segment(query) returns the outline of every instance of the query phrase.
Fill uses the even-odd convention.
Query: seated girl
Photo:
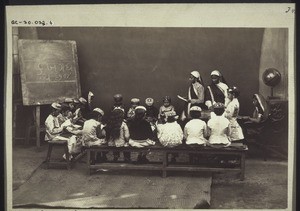
[[[177,122],[178,116],[177,116],[175,111],[173,111],[167,114],[167,122],[164,124],[158,124],[157,129],[157,135],[160,142],[163,146],[168,147],[173,147],[182,144],[183,134],[183,132],[180,126]]]
[[[116,94],[113,96],[114,102],[114,103],[112,107],[111,111],[115,109],[116,108],[120,108],[124,110],[123,100],[123,96],[120,94]]]
[[[137,106],[135,109],[135,116],[133,120],[129,126],[130,137],[129,141],[129,145],[140,148],[153,145],[156,143],[153,140],[153,134],[150,123],[148,122],[144,119],[146,110],[147,109],[143,106]],[[141,163],[146,163],[150,161],[146,158],[147,153],[139,153],[137,161]]]
[[[97,146],[102,145],[106,143],[105,136],[106,138],[106,132],[105,134],[104,126],[101,122],[104,112],[99,108],[95,108],[92,112],[92,119],[90,119],[84,122],[84,125],[82,130],[80,133],[76,133],[82,135],[82,141],[84,146]]]
[[[131,106],[128,111],[127,114],[127,121],[129,122],[134,119],[135,112],[135,108],[140,105],[140,100],[137,98],[132,98],[131,101]]]
[[[171,98],[169,96],[165,96],[163,99],[163,105],[160,107],[159,112],[158,119],[159,117],[159,123],[165,123],[166,121],[166,114],[169,112],[175,111],[175,109],[173,105],[171,105]]]
[[[93,146],[97,146],[102,145],[106,143],[105,137],[106,135],[104,126],[101,122],[104,112],[99,108],[94,108],[91,114],[92,119],[90,119],[84,122],[84,124],[83,129],[77,132],[73,131],[74,134],[78,135],[82,135],[79,139],[81,142],[83,146],[87,146],[88,147]],[[97,160],[104,159],[102,160],[107,160],[106,157],[106,153],[102,153],[102,156],[101,154],[97,154]],[[95,159],[95,154],[91,154],[92,159],[90,162],[94,163],[95,162],[94,157]]]
[[[219,146],[221,147],[230,145],[229,135],[230,133],[229,123],[230,123],[228,119],[222,115],[224,112],[224,104],[222,103],[215,103],[213,106],[213,110],[216,116],[215,116],[209,120],[207,124],[208,128],[208,135],[210,135],[208,140],[208,144],[214,146]]]
[[[200,119],[202,110],[201,108],[197,106],[194,106],[190,108],[190,115],[192,119],[188,122],[187,123],[184,128],[184,135],[186,142],[187,145],[195,144],[200,145],[206,145],[207,141],[205,137],[207,137],[207,127],[206,123],[202,120]]]
[[[160,143],[165,147],[174,147],[179,145],[182,144],[183,136],[183,132],[180,125],[177,122],[178,116],[177,116],[175,111],[170,111],[166,116],[166,123],[164,124],[158,124],[157,127],[157,136]],[[179,155],[176,153],[172,153],[171,162],[174,163],[176,162],[176,157]]]
[[[129,130],[126,123],[124,121],[124,110],[119,108],[115,108],[111,113],[110,117],[109,118],[108,123],[106,127],[106,137],[109,146],[121,147],[128,146],[129,136]],[[123,152],[125,162],[130,162],[130,152]],[[120,152],[114,152],[114,161],[117,161],[120,156]]]
[[[202,109],[198,106],[192,106],[190,109],[189,113],[191,120],[189,120],[186,124],[184,128],[184,136],[187,145],[206,145],[207,141],[205,137],[207,137],[207,127],[206,123],[202,120],[200,118]],[[190,163],[198,163],[200,158],[200,156],[196,154],[190,154],[189,157]]]
[[[73,115],[74,116],[73,121],[74,124],[77,124],[83,126],[84,122],[86,121],[88,112],[87,111],[87,102],[84,98],[80,97],[79,99],[79,103],[77,104],[76,105],[76,109]]]
[[[245,121],[244,124],[246,128],[247,132],[247,134],[251,135],[255,135],[260,134],[264,126],[264,123],[268,120],[270,112],[269,111],[269,107],[266,100],[265,99],[261,94],[254,94],[253,97],[253,104],[255,107],[252,117],[246,116],[240,118]]]
[[[154,99],[152,98],[148,98],[145,100],[146,108],[146,120],[151,123],[154,124],[156,123],[159,111],[158,110],[153,104],[154,104]]]
[[[231,143],[232,142],[236,142],[234,143],[241,142],[242,144],[242,141],[244,138],[243,132],[241,127],[240,126],[237,121],[237,119],[239,112],[239,100],[238,102],[239,91],[237,87],[234,86],[230,88],[227,90],[229,102],[225,110],[225,112],[224,116],[228,119],[230,123],[229,127],[231,132],[229,136],[230,136]]]
[[[45,141],[67,141],[69,153],[71,154],[70,159],[72,158],[72,154],[78,153],[78,148],[75,147],[77,139],[75,138],[77,137],[65,130],[69,125],[70,124],[64,124],[64,122],[62,122],[62,118],[58,117],[63,115],[61,115],[61,104],[57,103],[52,103],[51,105],[52,109],[52,113],[48,116],[45,122],[46,132],[45,137]],[[63,156],[65,160],[66,159],[66,155],[64,154]]]

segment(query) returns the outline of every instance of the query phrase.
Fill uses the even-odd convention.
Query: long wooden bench
[[[167,148],[158,144],[150,147],[143,148],[123,147],[110,147],[105,145],[99,146],[94,146],[86,148],[87,154],[87,161],[88,171],[90,175],[94,170],[99,169],[115,169],[150,170],[155,170],[162,171],[162,177],[166,177],[168,171],[188,171],[221,172],[225,172],[230,171],[239,173],[240,180],[244,180],[245,174],[245,156],[248,149],[247,145],[235,144],[231,144],[230,146],[223,148],[215,148],[208,146],[194,146],[182,145],[172,148]],[[146,164],[140,164],[120,162],[104,162],[92,164],[90,161],[92,152],[94,153],[94,155],[98,152],[148,152],[157,153],[161,156],[162,160],[161,162],[150,162]],[[168,161],[168,155],[173,153],[184,154],[212,155],[213,156],[226,156],[228,155],[237,157],[240,160],[239,165],[232,167],[227,167],[216,165],[210,166],[192,165],[189,163],[177,162],[173,164]]]

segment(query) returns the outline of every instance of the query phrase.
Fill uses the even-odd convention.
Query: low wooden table
[[[227,172],[227,171],[239,173],[240,179],[244,181],[245,175],[245,156],[248,149],[247,145],[236,144],[232,144],[231,146],[223,148],[215,148],[208,146],[194,146],[182,145],[172,148],[167,148],[158,144],[150,147],[143,148],[123,147],[110,147],[105,145],[99,146],[94,146],[86,148],[87,154],[87,165],[89,174],[91,174],[93,170],[98,169],[114,169],[149,170],[155,170],[162,171],[162,177],[166,177],[168,171],[186,171],[219,172]],[[107,151],[118,152],[155,152],[159,153],[162,158],[162,162],[150,162],[146,164],[138,164],[121,162],[107,162],[91,164],[90,162],[91,158],[91,153],[102,152],[109,152]],[[206,166],[192,165],[188,163],[184,163],[180,162],[174,164],[168,163],[168,155],[173,153],[186,154],[209,155],[217,156],[222,155],[223,156],[229,155],[238,157],[240,164],[234,167]]]

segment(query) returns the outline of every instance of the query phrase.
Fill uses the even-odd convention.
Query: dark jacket
[[[129,128],[130,138],[134,140],[140,140],[153,139],[153,134],[150,123],[143,119],[141,120],[134,120],[130,123]]]

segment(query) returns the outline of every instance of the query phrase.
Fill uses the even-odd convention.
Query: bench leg
[[[49,169],[50,164],[50,160],[53,146],[54,145],[50,144],[48,146],[48,150],[46,159],[47,169]]]
[[[242,153],[241,156],[241,167],[240,180],[243,181],[245,177],[245,153]]]
[[[168,163],[167,164],[168,160],[168,153],[164,152],[163,155],[163,161],[162,172],[162,176],[163,178],[167,177],[167,172],[166,168]]]
[[[90,156],[91,152],[90,149],[87,149],[87,162],[86,160],[88,169],[88,174],[91,175],[91,170],[90,165],[91,167],[90,160],[91,154]]]
[[[70,155],[68,150],[68,146],[66,145],[64,146],[66,157],[67,168],[69,171],[70,167]]]

